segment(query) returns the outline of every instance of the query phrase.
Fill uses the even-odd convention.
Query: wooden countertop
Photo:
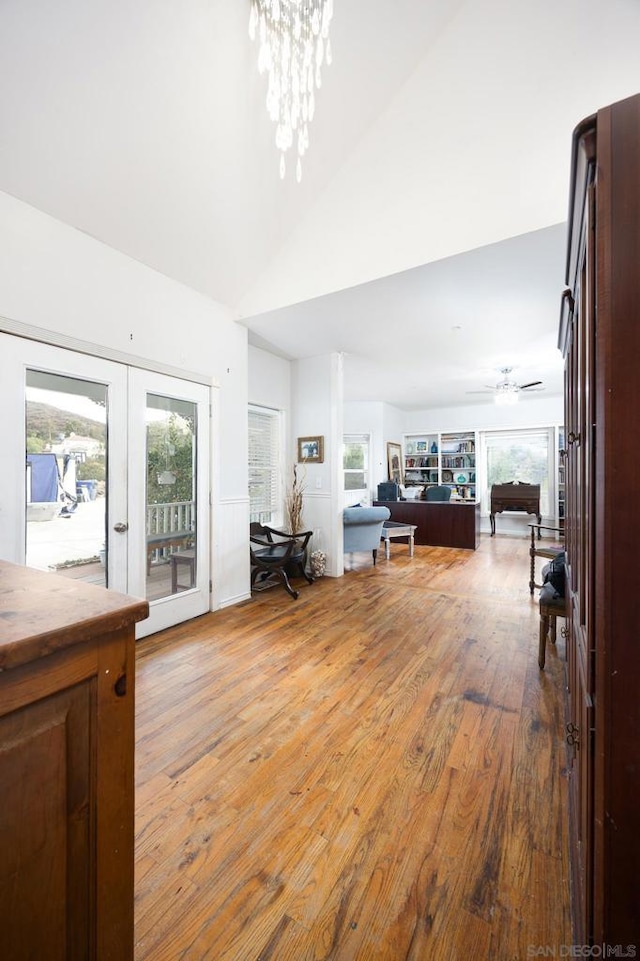
[[[70,578],[0,561],[0,672],[10,669],[88,640],[98,635],[113,631],[146,618],[149,610],[148,602]]]

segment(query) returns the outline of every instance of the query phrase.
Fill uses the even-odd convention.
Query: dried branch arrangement
[[[303,509],[303,497],[305,488],[304,475],[299,472],[298,464],[294,464],[292,469],[293,475],[291,486],[287,488],[285,495],[285,515],[288,527],[288,533],[295,534],[303,531],[303,521],[302,517]]]

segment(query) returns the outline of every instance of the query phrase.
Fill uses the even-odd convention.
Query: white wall
[[[213,425],[212,447],[213,505],[213,553],[212,558],[213,608],[224,607],[250,597],[249,579],[250,573],[248,544],[249,514],[248,473],[248,372],[246,330],[240,331],[238,324],[217,324],[211,338],[212,370],[219,375],[220,390],[213,393],[219,395],[218,416]]]
[[[517,405],[502,407],[496,404],[489,398],[488,403],[450,408],[436,408],[428,410],[404,412],[404,433],[428,431],[472,430],[493,429],[507,429],[518,427],[562,424],[564,420],[564,402],[561,396],[538,399],[533,396],[519,399]]]
[[[378,484],[388,479],[387,442],[402,443],[405,412],[383,402],[344,402],[344,433],[367,433],[371,435],[369,496],[372,502],[376,497]]]
[[[12,321],[142,357],[149,361],[199,373],[220,383],[214,391],[214,415],[217,425],[212,442],[212,473],[214,489],[212,574],[214,582],[214,607],[248,596],[248,567],[246,536],[248,522],[247,465],[247,330],[234,322],[226,308],[6,194],[0,192],[0,315]]]
[[[383,422],[382,472],[379,478],[380,481],[388,480],[389,473],[388,469],[387,446],[388,442],[398,443],[402,444],[404,428],[403,427],[406,415],[406,412],[385,403],[383,413],[384,417]]]
[[[291,362],[262,349],[249,345],[248,350],[248,391],[249,403],[281,411],[289,412],[291,404]]]
[[[297,453],[297,437],[324,436],[324,462],[320,464],[306,464],[303,469],[306,486],[304,505],[305,528],[315,531],[311,549],[322,549],[327,555],[327,575],[338,576],[343,573],[342,535],[342,469],[341,456],[344,419],[343,412],[343,359],[340,353],[296,360],[292,365],[292,450]]]

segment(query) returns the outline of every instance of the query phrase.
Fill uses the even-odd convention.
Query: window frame
[[[249,517],[250,523],[255,522],[277,527],[282,517],[283,486],[282,481],[282,443],[283,439],[282,420],[282,411],[262,405],[248,404],[248,448],[247,459],[248,473]],[[251,432],[258,429],[260,420],[265,428],[269,425],[270,438],[264,446],[265,462],[261,464],[258,457],[254,460],[253,456],[256,452],[252,445]],[[252,495],[252,472],[267,474],[269,478],[266,484],[267,496],[257,501]],[[252,428],[252,417],[255,421]]]
[[[507,441],[512,440],[516,441],[537,437],[546,436],[547,446],[547,466],[546,470],[547,486],[541,483],[541,491],[540,508],[542,516],[547,519],[555,516],[556,488],[555,453],[555,427],[548,425],[536,427],[532,426],[528,427],[502,429],[498,428],[480,431],[480,459],[477,467],[481,469],[481,477],[477,474],[477,480],[482,482],[482,487],[477,483],[477,493],[482,492],[481,508],[483,515],[488,515],[490,511],[490,494],[491,482],[489,476],[489,468],[488,457],[490,447],[499,445],[492,445],[491,440],[497,438]],[[519,480],[517,469],[509,480]],[[534,479],[529,483],[537,483]]]
[[[356,501],[365,499],[368,501],[370,494],[371,472],[371,433],[343,433],[342,454],[342,492],[346,503],[350,500]],[[351,444],[361,444],[365,449],[365,468],[345,468],[344,463],[346,447]],[[364,474],[364,486],[356,488],[346,488],[346,479],[348,474],[360,474]]]

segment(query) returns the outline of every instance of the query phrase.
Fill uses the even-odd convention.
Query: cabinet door
[[[573,605],[573,626],[577,642],[583,653],[587,688],[592,694],[593,684],[593,605],[592,586],[594,574],[594,459],[593,438],[594,412],[593,393],[595,354],[594,316],[595,312],[595,254],[589,210],[593,206],[591,186],[587,195],[585,218],[585,239],[574,302],[574,313],[571,339],[567,359],[567,390],[566,394],[567,434],[567,451],[566,466],[569,491],[567,502],[567,550]]]
[[[593,700],[586,688],[583,657],[574,642],[569,647],[569,663],[568,667],[571,702],[570,721],[568,725],[568,740],[572,752],[570,774],[569,795],[571,812],[572,868],[574,883],[574,907],[576,932],[591,931],[593,910],[592,904],[593,872],[593,725],[594,719]]]
[[[576,930],[585,943],[592,926],[593,907],[594,703],[594,612],[592,587],[594,575],[594,446],[595,280],[594,184],[590,183],[586,189],[581,242],[573,300],[573,314],[566,356],[566,479],[567,483],[566,528],[568,611],[568,632],[569,740],[573,747],[570,790],[572,814],[572,852]]]
[[[2,786],[2,805],[0,813],[0,909],[2,956],[13,961],[40,959],[48,961],[84,961],[95,957],[94,923],[91,879],[95,871],[92,808],[92,778],[91,719],[95,680],[88,680],[0,718],[0,782]]]

